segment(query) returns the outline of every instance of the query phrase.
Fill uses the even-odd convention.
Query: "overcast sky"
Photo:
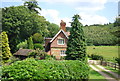
[[[114,22],[116,17],[118,16],[118,1],[120,0],[37,0],[39,5],[42,9],[42,11],[40,11],[41,15],[45,17],[46,19],[52,23],[55,23],[59,25],[60,21],[62,20],[66,22],[68,27],[69,25],[70,27],[70,24],[69,22],[73,21],[72,20],[72,16],[73,18],[74,14],[79,14],[81,17],[83,19],[79,21],[84,25],[99,24],[103,24],[111,22]],[[23,3],[23,1],[21,0],[2,0],[2,7],[16,6],[24,4]]]

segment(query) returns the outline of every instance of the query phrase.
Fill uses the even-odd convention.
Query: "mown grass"
[[[99,81],[97,80],[102,81],[100,80],[104,81],[107,81],[103,75],[102,77],[102,75],[91,68],[90,68],[89,81],[95,81],[95,80]]]
[[[106,60],[110,60],[111,58],[111,61],[114,57],[115,58],[119,56],[118,53],[118,46],[87,46],[87,54],[89,55],[93,54],[102,55]]]

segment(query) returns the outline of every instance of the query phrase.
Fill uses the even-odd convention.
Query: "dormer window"
[[[65,43],[63,38],[59,38],[57,41],[58,45],[64,45],[64,43]]]

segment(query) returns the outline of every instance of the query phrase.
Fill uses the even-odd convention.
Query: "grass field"
[[[87,54],[89,55],[93,54],[102,55],[105,59],[109,60],[107,59],[113,59],[113,57],[118,57],[118,46],[87,46]]]

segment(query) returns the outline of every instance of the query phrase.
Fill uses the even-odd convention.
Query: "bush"
[[[91,60],[103,60],[103,56],[99,55],[98,55],[93,54],[89,57],[93,59]]]
[[[32,37],[28,38],[27,45],[28,43],[28,49],[34,49],[34,47]]]
[[[20,61],[20,59],[14,56],[11,56],[7,64],[11,64],[17,61]]]
[[[48,54],[42,50],[38,49],[34,50],[34,51],[29,53],[28,56],[29,57],[33,57],[37,59],[45,59],[45,56]]]
[[[79,81],[86,81],[82,79],[88,79],[89,72],[89,68],[88,65],[78,60],[73,60],[75,61],[69,60],[60,61],[52,60],[36,60],[32,58],[28,58],[28,59],[22,61],[18,61],[8,66],[3,66],[2,69],[2,80],[18,80],[16,81],[20,80],[31,81],[37,81],[35,80],[42,81],[46,81],[43,79],[47,79],[47,81],[55,79],[54,80],[58,81],[58,79],[66,79],[70,80],[75,79]]]
[[[120,67],[120,58],[115,58],[115,60],[119,65]]]
[[[2,53],[1,55],[0,53],[0,57],[2,57],[2,63],[4,63],[8,62],[9,59],[12,55],[10,51],[9,43],[8,38],[8,34],[7,36],[6,32],[2,32],[0,35],[0,39],[1,37],[2,39],[0,42],[0,43],[2,46],[1,45],[2,49],[1,47]]]
[[[17,49],[23,48],[21,49],[27,49],[28,45],[27,44],[27,40],[26,40],[22,42],[21,42],[17,45]]]
[[[44,48],[41,44],[37,43],[35,43],[34,46],[35,49],[39,48],[41,50],[45,49]]]
[[[55,56],[51,55],[47,55],[46,53],[45,58],[45,60],[56,60]]]

